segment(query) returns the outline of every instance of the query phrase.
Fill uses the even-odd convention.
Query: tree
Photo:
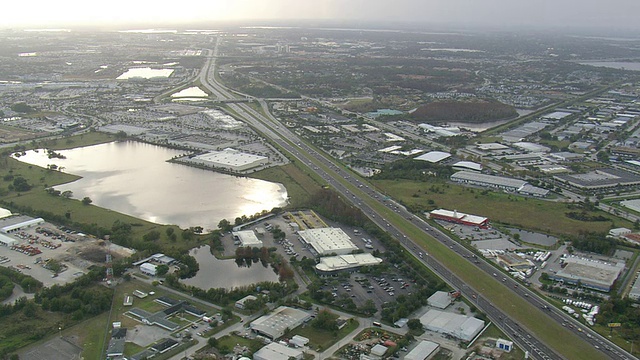
[[[232,226],[230,222],[226,219],[222,219],[218,224],[218,228],[222,231],[224,232],[228,232],[232,230]]]
[[[73,196],[73,192],[69,190],[65,190],[67,191],[63,191],[61,194],[62,197],[68,199],[72,197]]]
[[[29,184],[28,184],[27,180],[20,176],[18,176],[14,178],[13,183],[13,188],[15,191],[22,192],[28,191],[33,187]]]
[[[408,328],[412,330],[422,330],[423,326],[419,319],[409,319],[407,323]]]
[[[88,197],[84,197],[82,200],[82,204],[84,205],[88,205],[92,203],[92,200]]]
[[[163,276],[168,273],[169,269],[169,266],[164,264],[160,264],[162,265],[158,265],[156,269],[156,274],[159,276]]]
[[[219,342],[216,338],[212,336],[207,341],[207,343],[210,347],[215,348],[216,348]]]

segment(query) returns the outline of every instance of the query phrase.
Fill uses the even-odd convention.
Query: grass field
[[[632,223],[601,211],[593,214],[601,215],[610,219],[610,221],[590,222],[571,219],[566,216],[566,212],[580,210],[570,210],[566,203],[554,202],[489,191],[485,193],[482,189],[464,187],[439,181],[432,183],[402,180],[381,180],[373,182],[377,187],[409,207],[430,210],[436,208],[455,209],[461,212],[487,217],[492,221],[521,228],[559,235],[567,234],[574,235],[581,231],[606,232],[613,227],[633,227]]]
[[[270,168],[251,174],[252,177],[268,181],[282,183],[287,190],[290,201],[289,208],[300,208],[308,205],[310,197],[314,193],[320,189],[320,185],[311,177],[302,171],[294,164],[289,164],[284,166]]]
[[[314,349],[320,352],[328,348],[354,330],[358,327],[359,323],[354,319],[350,319],[346,326],[339,330],[335,331],[330,331],[316,328],[308,324],[304,324],[285,334],[285,337],[290,338],[295,335],[299,335],[309,339],[309,347]]]
[[[236,345],[245,346],[253,353],[265,345],[259,340],[252,339],[248,339],[235,335],[226,335],[218,339],[217,349],[225,349],[232,350]]]

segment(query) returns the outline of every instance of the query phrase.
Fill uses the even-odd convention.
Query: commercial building
[[[405,355],[404,360],[424,360],[428,359],[435,354],[439,347],[439,344],[428,340],[424,340],[419,342],[415,348]]]
[[[588,190],[601,190],[613,188],[626,187],[640,185],[640,176],[626,170],[610,168],[605,168],[582,174],[563,174],[554,176],[555,179],[561,182],[579,189]]]
[[[157,270],[157,266],[153,264],[149,263],[142,263],[144,264],[140,265],[140,271],[144,274],[152,276],[156,276]]]
[[[420,318],[420,321],[427,330],[449,335],[464,341],[471,341],[474,337],[480,333],[484,326],[484,321],[480,320],[476,318],[463,315],[445,312],[439,310],[431,309]]]
[[[354,254],[340,255],[320,258],[320,262],[316,266],[316,271],[321,274],[329,274],[341,271],[354,271],[363,266],[372,266],[379,265],[383,260],[368,253],[362,253],[360,254]]]
[[[30,219],[23,220],[0,228],[0,232],[7,234],[15,232],[43,224],[45,221],[41,218],[28,218]],[[7,217],[3,220],[8,222],[13,218]]]
[[[444,309],[449,306],[452,302],[452,298],[448,292],[440,291],[438,291],[428,298],[427,303],[430,306],[435,307],[440,309]]]
[[[146,325],[156,325],[170,331],[175,331],[181,326],[167,319],[176,313],[182,311],[196,317],[201,318],[205,315],[205,312],[191,305],[185,301],[172,299],[167,297],[161,297],[154,300],[154,301],[167,307],[165,309],[154,313],[151,313],[145,310],[137,308],[132,309],[126,312]]]
[[[258,238],[253,230],[243,230],[239,231],[233,231],[232,234],[235,240],[240,241],[240,246],[247,247],[262,247],[263,245],[262,241]]]
[[[324,256],[334,254],[341,255],[349,254],[358,249],[351,241],[349,236],[341,228],[318,228],[314,229],[302,230],[298,232],[301,241],[308,246],[319,256]]]
[[[452,175],[450,179],[455,182],[479,186],[499,189],[505,191],[518,193],[531,196],[542,197],[548,195],[548,190],[533,186],[523,180],[497,176],[468,171],[461,171]]]
[[[285,346],[277,342],[273,342],[263,347],[252,355],[254,360],[282,360],[299,359],[303,359],[303,354],[302,350]]]
[[[429,214],[428,212],[428,217],[433,219],[442,220],[455,223],[471,226],[476,226],[482,228],[489,228],[489,218],[483,217],[461,213],[455,210],[453,211],[442,209],[432,210]]]
[[[505,252],[496,256],[498,264],[504,268],[509,271],[525,271],[534,266],[535,265],[529,262],[529,261],[514,253],[509,253]]]
[[[506,352],[511,352],[511,351],[513,348],[513,342],[511,341],[499,338],[496,342],[496,348],[500,349]]]
[[[622,237],[625,235],[631,234],[632,231],[630,229],[626,228],[614,228],[609,231],[609,236],[616,237]]]
[[[579,283],[584,287],[602,291],[608,292],[624,269],[624,263],[611,264],[596,260],[581,258],[575,256],[571,256],[564,259],[565,266],[561,270],[554,274],[549,275],[554,280],[575,285]]]
[[[635,281],[628,295],[629,298],[636,301],[640,300],[640,276],[638,276]]]
[[[436,151],[432,151],[421,155],[414,158],[415,160],[419,160],[426,161],[432,163],[437,163],[442,161],[452,156],[451,155],[451,154],[446,152]]]
[[[233,171],[244,171],[268,164],[269,160],[268,158],[264,156],[245,153],[231,148],[228,148],[221,151],[214,151],[193,157],[190,161],[192,163]]]
[[[112,331],[112,335],[108,345],[106,354],[108,358],[118,358],[123,356],[124,352],[127,329],[125,328],[114,328]]]
[[[280,306],[271,313],[263,316],[253,321],[250,325],[251,330],[258,334],[262,335],[274,340],[283,336],[287,329],[291,330],[303,324],[303,323],[311,318],[310,314],[304,311],[284,306]]]

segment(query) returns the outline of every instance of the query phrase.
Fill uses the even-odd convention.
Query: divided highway
[[[497,284],[503,284],[513,297],[518,296],[532,306],[532,316],[542,315],[535,321],[556,322],[564,326],[563,331],[574,333],[576,341],[584,341],[585,353],[593,357],[630,360],[635,358],[622,349],[554,307],[549,307],[545,301],[510,277],[504,275],[483,259],[477,257],[470,251],[417,216],[409,212],[403,207],[367,185],[325,156],[303,142],[299,137],[277,121],[270,113],[266,102],[260,100],[263,111],[266,116],[244,103],[228,103],[229,107],[249,124],[278,145],[315,173],[365,213],[372,221],[398,239],[405,248],[454,288],[460,290],[463,295],[474,302],[477,308],[486,313],[489,319],[513,339],[516,344],[529,353],[530,357],[536,359],[563,359],[564,357],[549,347],[522,324],[516,322],[508,315],[508,309],[497,308],[483,293],[483,289],[475,289],[471,283],[465,281],[429,254],[417,243],[399,229],[408,229],[413,226],[421,232],[420,237],[432,238],[447,247],[447,251],[454,252],[458,255],[460,261],[466,261],[473,264],[474,268],[491,276]],[[238,96],[218,83],[215,78],[215,66],[218,47],[218,42],[208,58],[198,78],[205,88],[220,100],[234,99]],[[436,245],[425,241],[427,248]],[[387,207],[383,212],[381,206]]]

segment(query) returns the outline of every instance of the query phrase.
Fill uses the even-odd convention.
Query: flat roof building
[[[303,359],[303,354],[302,350],[285,346],[277,342],[273,342],[263,347],[252,355],[254,360],[282,360],[299,359]]]
[[[404,360],[425,360],[431,357],[439,348],[439,344],[428,340],[424,340],[419,342],[415,348],[405,355]]]
[[[565,174],[555,175],[554,178],[571,186],[581,189],[592,190],[611,188],[640,185],[640,176],[634,173],[622,169],[606,168],[582,174]]]
[[[269,162],[268,158],[264,156],[245,153],[231,148],[228,148],[221,151],[213,151],[193,157],[190,162],[207,166],[235,171],[244,171],[261,166],[265,165]]]
[[[419,319],[420,321],[427,330],[450,335],[464,341],[470,341],[484,328],[484,321],[476,318],[463,315],[445,312],[439,310],[431,309]]]
[[[440,309],[444,309],[449,306],[452,302],[453,299],[451,297],[448,292],[440,291],[438,291],[428,298],[427,303],[430,306],[435,307]]]
[[[258,238],[253,230],[243,230],[239,231],[233,231],[231,235],[240,242],[240,246],[247,247],[262,247],[263,245],[262,241]]]
[[[596,290],[608,292],[624,269],[624,263],[611,264],[600,261],[571,256],[564,259],[566,266],[554,274],[549,275],[554,280],[572,284],[576,284],[580,283],[583,287],[591,288]]]
[[[450,179],[455,182],[499,189],[512,192],[522,193],[528,195],[543,197],[547,195],[549,191],[545,189],[534,187],[523,180],[497,176],[468,171],[461,171],[451,175]]]
[[[636,301],[640,300],[640,276],[638,276],[635,281],[629,293],[628,297]]]
[[[360,254],[354,254],[340,255],[320,258],[320,262],[316,266],[316,271],[320,273],[334,273],[340,271],[352,271],[364,266],[372,266],[379,265],[382,261],[382,259],[375,257],[371,254],[367,253],[362,253]]]
[[[0,245],[7,246],[9,247],[15,245],[18,241],[4,234],[0,233]]]
[[[44,219],[40,218],[36,218],[34,219],[32,218],[27,220],[22,221],[9,225],[3,226],[5,227],[0,228],[0,232],[5,233],[10,233],[19,231],[28,228],[34,227],[44,223]],[[8,216],[5,220],[9,220]]]
[[[298,233],[302,242],[310,246],[315,253],[320,256],[330,255],[334,253],[338,255],[342,255],[349,254],[358,249],[347,234],[341,228],[317,228],[315,229],[301,230]]]
[[[291,330],[301,325],[306,321],[311,318],[310,314],[304,311],[284,306],[280,306],[271,313],[263,316],[253,321],[250,325],[251,330],[257,333],[265,336],[273,340],[282,337],[287,329]]]
[[[428,217],[434,219],[447,221],[470,226],[475,226],[483,228],[487,228],[489,220],[488,218],[474,215],[471,215],[459,212],[456,210],[452,211],[443,209],[432,210],[428,215]]]
[[[432,163],[437,163],[442,161],[452,156],[451,155],[451,154],[446,152],[436,151],[432,151],[421,155],[414,158],[415,160],[419,160],[426,161]]]
[[[157,266],[153,264],[147,263],[142,263],[144,264],[140,265],[140,271],[144,274],[152,276],[155,276],[157,272]]]

